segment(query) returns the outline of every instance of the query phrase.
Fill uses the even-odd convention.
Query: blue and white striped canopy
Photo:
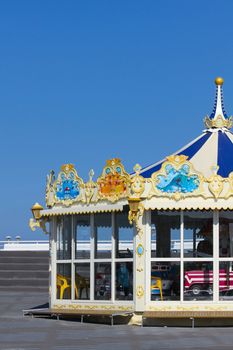
[[[222,87],[223,81],[221,78],[217,78],[216,81],[217,89],[214,109],[211,115],[205,119],[205,121],[207,128],[200,136],[173,154],[178,155],[184,155],[188,156],[188,160],[192,163],[195,169],[200,172],[206,177],[209,177],[213,173],[211,169],[214,166],[219,166],[218,174],[226,178],[233,170],[233,133],[227,128],[231,128],[232,121],[231,117],[228,117],[225,111],[223,103]],[[147,178],[160,169],[162,164],[166,159],[160,161],[142,169],[140,173],[143,177]]]

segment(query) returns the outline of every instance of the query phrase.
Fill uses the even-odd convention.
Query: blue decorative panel
[[[198,177],[199,176],[194,174],[190,175],[189,176],[190,168],[188,164],[183,164],[179,169],[175,169],[172,164],[167,164],[165,168],[166,175],[161,174],[157,175],[156,180],[156,188],[161,191],[163,192],[170,193],[174,193],[178,192],[183,193],[191,193],[196,190],[199,186],[200,185],[200,181]]]
[[[56,195],[59,200],[66,200],[70,199],[72,200],[76,198],[79,195],[80,191],[78,181],[75,180],[75,176],[73,172],[71,172],[67,175],[63,174],[61,174],[61,179],[57,184],[57,188]]]

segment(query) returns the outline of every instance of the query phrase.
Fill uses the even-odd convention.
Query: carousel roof
[[[218,174],[226,178],[233,170],[233,133],[229,130],[232,126],[232,117],[228,116],[225,110],[223,100],[223,93],[222,88],[223,82],[223,78],[216,78],[215,82],[216,84],[216,96],[213,110],[210,116],[205,117],[204,121],[206,128],[200,136],[173,154],[176,155],[183,155],[188,156],[188,160],[192,163],[195,169],[207,177],[211,175],[214,167],[219,166]],[[144,177],[147,178],[160,169],[162,164],[166,159],[160,161],[142,169],[140,174]]]

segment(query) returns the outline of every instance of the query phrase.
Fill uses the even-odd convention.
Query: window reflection
[[[227,262],[220,262],[219,265],[219,299],[224,301],[233,301],[233,262],[229,261],[225,261]]]
[[[115,231],[116,257],[119,258],[132,258],[133,256],[133,226],[129,224],[128,216],[128,212],[124,211],[126,212],[120,212],[115,214]]]
[[[90,216],[88,215],[77,215],[75,218],[75,232],[76,236],[75,243],[75,255],[76,259],[86,259],[90,258],[90,237],[91,233],[90,222]]]
[[[103,214],[97,214],[94,216],[95,240],[95,258],[99,259],[104,258],[111,258],[112,242],[112,214],[110,213],[105,213]]]
[[[229,211],[221,211],[219,215],[219,256],[222,257],[233,257],[233,213]]]
[[[151,267],[151,300],[180,300],[180,262],[152,262]]]
[[[57,220],[57,259],[60,260],[71,259],[71,247],[72,227],[72,217],[70,216],[66,216],[62,217],[58,217]]]
[[[133,263],[131,262],[119,262],[121,263],[116,263],[116,294],[115,296],[116,300],[132,300],[133,298]]]
[[[180,212],[153,211],[151,219],[151,257],[180,257]]]
[[[79,264],[75,264],[75,298],[81,300],[86,300],[90,299],[90,264],[88,263],[77,263]]]
[[[95,263],[95,299],[98,300],[110,300],[111,298],[111,263]]]
[[[214,213],[205,211],[185,211],[184,214],[184,257],[213,257],[213,214]]]
[[[213,262],[201,262],[184,262],[184,300],[213,300]]]

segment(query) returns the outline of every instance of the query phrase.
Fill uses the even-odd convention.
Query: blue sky
[[[203,117],[211,112],[215,93],[214,78],[219,75],[225,77],[224,92],[226,109],[229,114],[233,111],[233,28],[232,23],[233,1],[204,1],[126,0],[110,1],[40,0],[0,1],[0,118],[1,201],[0,239],[4,239],[6,235],[20,235],[25,239],[45,239],[44,235],[37,230],[34,234],[28,227],[31,206],[36,200],[44,205],[46,174],[53,168],[57,173],[63,163],[74,163],[80,175],[86,180],[89,169],[94,168],[96,177],[100,174],[107,158],[120,157],[129,173],[136,162],[146,166],[173,152],[199,135],[203,128]]]

